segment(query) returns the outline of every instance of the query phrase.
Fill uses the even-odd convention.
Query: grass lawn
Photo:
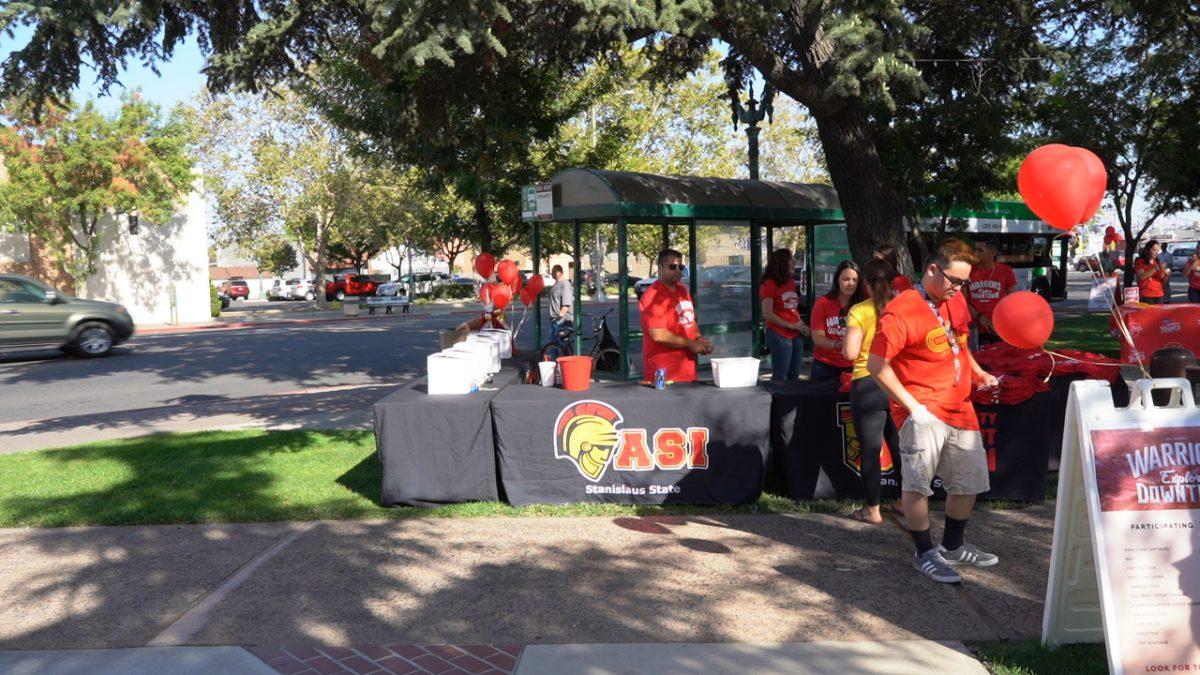
[[[980,643],[972,646],[978,658],[996,675],[1030,675],[1070,673],[1074,675],[1104,674],[1108,672],[1107,660],[1104,644],[1065,645],[1055,649],[1044,648],[1037,639],[1021,642]]]
[[[1056,317],[1053,334],[1046,344],[1046,348],[1053,350],[1065,349],[1076,349],[1100,354],[1116,358],[1120,358],[1120,343],[1109,335],[1109,314],[1091,314],[1080,316]]]
[[[798,502],[766,492],[756,503],[737,507],[703,506],[542,505],[518,508],[498,503],[468,503],[433,509],[379,507],[380,475],[371,431],[233,431],[162,435],[0,456],[0,527],[41,527],[136,524],[426,517],[523,516],[835,512],[850,507],[848,502]]]

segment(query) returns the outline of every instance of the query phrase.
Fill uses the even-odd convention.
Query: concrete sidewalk
[[[835,515],[742,515],[689,517],[412,519],[380,522],[326,522],[0,530],[0,650],[110,649],[155,646],[246,646],[270,660],[295,659],[291,650],[319,659],[315,647],[350,660],[363,645],[379,647],[387,659],[396,645],[543,645],[655,643],[786,644],[799,642],[986,641],[1032,638],[1039,634],[1053,519],[1052,503],[1020,510],[980,512],[968,533],[970,540],[1001,555],[1000,566],[966,572],[961,586],[936,585],[912,570],[910,544],[897,526],[869,526]]]

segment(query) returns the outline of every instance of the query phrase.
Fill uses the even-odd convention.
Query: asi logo
[[[620,428],[624,418],[615,408],[601,401],[583,400],[566,406],[559,414],[554,426],[555,458],[570,460],[584,477],[593,482],[598,482],[610,466],[616,471],[639,471],[693,469],[707,469],[709,465],[708,451],[709,429],[705,427],[691,427],[685,430],[673,427],[658,429],[651,439],[644,428]]]
[[[842,430],[843,450],[843,464],[856,474],[861,476],[861,447],[853,421],[850,403],[838,403],[836,409],[837,417],[839,426]],[[894,468],[894,464],[889,447],[884,440],[881,451],[881,473],[890,473]]]

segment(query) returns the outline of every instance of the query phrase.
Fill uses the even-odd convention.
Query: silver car
[[[285,283],[286,293],[286,298],[294,300],[314,300],[316,296],[314,284],[310,281],[296,278],[292,279],[288,279]]]
[[[44,283],[21,275],[0,274],[0,350],[11,348],[57,348],[87,359],[108,354],[113,346],[129,338],[134,333],[134,323],[125,307],[113,303],[75,298],[58,292]]]

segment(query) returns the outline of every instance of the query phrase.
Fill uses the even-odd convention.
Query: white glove
[[[930,412],[924,405],[919,404],[910,411],[910,419],[917,425],[931,425],[938,422],[938,418]]]

